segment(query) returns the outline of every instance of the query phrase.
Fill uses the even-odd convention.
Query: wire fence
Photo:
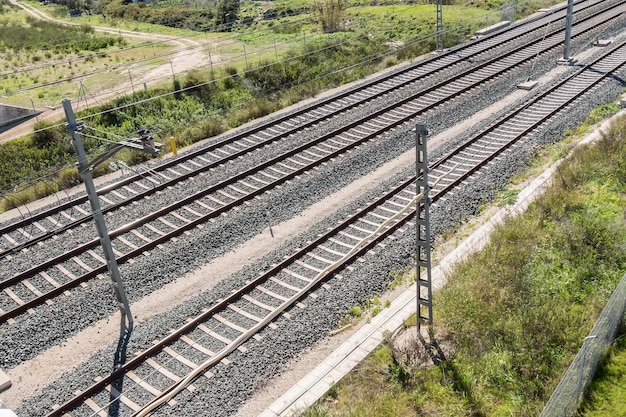
[[[569,367],[542,411],[540,417],[570,417],[577,411],[583,396],[590,384],[600,362],[604,356],[609,346],[613,343],[616,332],[623,319],[626,306],[626,273],[622,278],[594,325],[588,336],[583,339],[581,348]]]

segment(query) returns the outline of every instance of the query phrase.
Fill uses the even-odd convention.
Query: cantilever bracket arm
[[[79,166],[78,169],[81,174],[87,171],[91,171],[97,166],[113,156],[122,149],[127,147],[139,150],[156,156],[160,151],[163,145],[159,143],[154,143],[152,148],[145,147],[141,142],[139,138],[128,141],[123,141],[119,142],[114,146],[103,153],[95,157],[90,161],[88,161],[83,167]]]
[[[81,174],[86,171],[92,171],[95,167],[116,154],[119,151],[126,146],[119,144],[121,145],[117,145],[101,154],[93,158],[92,160],[87,162],[84,167],[79,167],[79,171]]]

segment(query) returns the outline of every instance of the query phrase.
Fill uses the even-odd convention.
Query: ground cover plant
[[[42,30],[28,30],[33,26],[47,27],[46,31],[54,30],[55,34],[38,36],[41,42],[30,41],[16,49],[8,48],[3,60],[4,66],[2,93],[9,96],[10,104],[31,107],[57,106],[61,97],[74,97],[82,93],[74,81],[80,80],[93,94],[97,88],[119,84],[121,80],[128,81],[128,73],[114,70],[127,63],[142,59],[147,69],[158,62],[147,62],[146,57],[158,56],[155,49],[162,49],[166,45],[152,42],[141,45],[122,45],[125,52],[117,53],[111,47],[115,41],[118,45],[129,41],[120,37],[93,34],[92,25],[103,25],[150,32],[155,30],[185,36],[202,31],[206,39],[219,44],[219,31],[228,31],[238,35],[234,50],[220,49],[217,53],[229,62],[231,56],[247,62],[246,49],[251,59],[263,60],[272,55],[277,60],[295,43],[315,39],[326,23],[310,2],[289,0],[273,3],[246,2],[242,3],[225,0],[200,2],[176,2],[170,1],[126,4],[120,1],[100,2],[89,1],[79,3],[61,0],[43,6],[37,2],[24,0],[31,6],[40,8],[48,14],[72,24],[81,24],[80,28],[57,25],[49,22],[36,22],[23,11],[5,0],[3,8],[12,12],[11,39],[19,39],[17,32],[41,34]],[[356,36],[375,36],[385,43],[410,42],[432,35],[434,23],[434,5],[407,4],[402,2],[381,2],[376,6],[361,1],[345,2],[338,0],[325,0],[313,3],[324,6],[333,1],[345,4],[337,18],[339,29],[346,34]],[[486,15],[488,10],[498,8],[501,2],[493,2],[481,7],[446,4],[446,21],[445,44],[450,45],[460,42],[466,34],[479,26],[489,24],[501,17],[498,11]],[[176,27],[176,31],[166,30],[168,22],[154,21],[160,24],[148,24],[132,11],[136,9],[144,13],[160,13]],[[68,17],[68,11],[83,7],[85,14],[77,17]],[[399,59],[409,58],[411,49],[407,47],[399,51]],[[119,9],[119,16],[107,15],[107,8]],[[90,34],[89,41],[83,40],[72,32]],[[418,51],[424,53],[432,49],[432,41]],[[14,93],[24,91],[20,97]],[[231,64],[240,67],[239,62]]]
[[[382,346],[356,370],[335,386],[323,401],[305,412],[303,416],[448,416],[537,416],[572,359],[626,269],[626,120],[623,116],[598,143],[575,150],[572,156],[558,169],[553,186],[522,215],[497,228],[484,250],[459,266],[453,271],[445,288],[436,294],[434,299],[436,324],[430,348],[436,357],[436,364],[425,368],[399,360],[391,343]],[[616,353],[613,365],[600,373],[602,380],[623,381],[623,356]],[[590,396],[605,406],[611,395],[623,395],[623,385],[599,388],[599,383]],[[621,415],[615,411],[622,405],[616,404],[611,413],[589,415]],[[616,352],[624,351],[622,340],[616,344]],[[433,348],[444,345],[452,346],[443,352]],[[588,404],[584,410],[592,410],[595,406]]]
[[[86,117],[85,122],[89,127],[115,135],[103,139],[115,140],[121,136],[134,136],[137,129],[148,126],[156,138],[166,142],[169,137],[175,137],[178,147],[182,147],[270,113],[318,92],[321,88],[360,78],[374,69],[357,67],[351,70],[339,71],[346,62],[353,62],[359,53],[371,56],[381,49],[381,45],[370,41],[359,46],[331,40],[318,50],[310,43],[308,47],[314,51],[309,54],[293,53],[295,58],[282,62],[280,84],[269,83],[272,73],[264,73],[262,63],[256,71],[240,74],[236,68],[227,66],[224,78],[213,80],[210,72],[193,71],[174,85],[121,97],[107,104],[76,112],[78,117]],[[68,152],[69,138],[61,126],[54,128],[39,123],[35,128],[41,131],[19,141],[0,144],[0,186],[7,191],[31,182],[35,178],[45,175],[43,169],[56,173],[48,180],[54,183],[75,185],[74,181],[68,181],[67,170],[61,167],[73,165],[75,158],[72,151]],[[32,185],[23,190],[6,194],[0,205],[4,211],[17,205],[41,197],[54,188]],[[132,165],[147,159],[145,154],[127,151],[117,155],[115,159],[120,159]],[[106,142],[89,139],[84,144],[91,153],[97,150]],[[50,135],[63,137],[64,140],[49,140]],[[378,69],[379,59],[368,64]],[[105,164],[96,174],[108,172]],[[18,158],[21,153],[29,157]],[[134,104],[141,100],[140,107]]]
[[[326,34],[316,17],[288,16],[273,20],[260,19],[252,25],[233,24],[227,39],[217,44],[223,60],[220,66],[208,65],[175,78],[175,82],[135,92],[86,111],[77,111],[78,117],[87,117],[86,123],[98,130],[129,137],[139,128],[149,127],[157,139],[168,143],[169,137],[174,136],[179,148],[217,134],[316,94],[320,91],[353,81],[397,63],[431,51],[434,47],[434,38],[425,35],[434,15],[434,6],[381,5],[377,13],[373,7],[360,4],[347,10],[341,30]],[[1,190],[18,190],[1,201],[0,211],[12,208],[15,202],[23,203],[42,196],[53,188],[28,185],[32,179],[48,175],[40,169],[57,173],[46,179],[53,183],[74,184],[74,179],[63,167],[74,163],[72,154],[67,152],[66,145],[54,140],[44,148],[32,144],[39,141],[34,137],[21,140],[22,149],[33,146],[23,164],[12,171],[13,164],[19,164],[20,160],[2,155],[11,155],[14,150],[0,151],[0,174],[7,173],[0,181]],[[93,86],[120,84],[119,65],[141,59],[153,52],[137,46],[119,46],[120,51],[84,56],[64,60],[59,56],[49,54],[59,65],[41,65],[41,71],[48,72],[45,76],[35,72],[25,72],[15,81],[16,74],[4,75],[11,80],[11,85],[3,83],[5,89],[15,89],[23,85],[46,82],[50,76],[59,78],[97,70],[78,66],[88,63],[108,67],[109,71],[80,80],[79,94],[91,93]],[[484,10],[471,6],[465,14],[450,5],[448,23],[456,29],[448,31],[446,41],[451,44],[462,41],[469,32],[485,24]],[[72,96],[67,89],[77,90],[77,86],[68,82],[43,87],[32,100],[54,100],[56,107],[62,97]],[[145,155],[129,152],[116,156],[131,164],[145,160]],[[356,23],[361,8],[367,24]],[[29,97],[23,95],[21,105],[29,106]],[[101,143],[86,141],[89,148],[98,147]],[[116,108],[115,114],[90,115],[109,111]],[[84,25],[81,33],[94,34]],[[57,4],[52,10],[64,10]],[[249,13],[250,5],[246,3],[244,8]],[[108,171],[104,166],[97,173]],[[382,23],[391,20],[393,25]],[[121,77],[128,77],[125,70]],[[255,26],[252,32],[247,26]]]
[[[101,12],[107,19],[136,21],[158,25],[202,31],[214,31],[224,23],[221,18],[217,18],[218,8],[205,5],[201,7],[189,7],[174,5],[166,7],[160,7],[159,1],[153,4],[139,3],[130,3],[120,0],[114,0],[106,3]],[[226,9],[220,9],[222,19]]]
[[[128,41],[117,35],[105,35],[95,32],[92,26],[85,24],[78,26],[66,26],[48,21],[36,20],[14,5],[5,5],[0,7],[4,11],[0,15],[0,94],[5,95],[3,102],[28,107],[35,106],[39,108],[52,104],[57,104],[62,97],[76,96],[78,89],[77,84],[79,80],[84,80],[86,85],[103,82],[106,77],[96,74],[107,69],[111,69],[122,62],[133,61],[137,56],[117,54],[136,42]]]

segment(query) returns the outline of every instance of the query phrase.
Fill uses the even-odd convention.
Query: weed
[[[405,388],[409,386],[411,382],[411,372],[405,367],[397,362],[396,358],[392,356],[392,361],[389,365],[388,370],[390,377],[392,380],[399,383]]]
[[[406,328],[413,327],[417,325],[417,317],[416,313],[413,313],[404,321],[403,326]]]
[[[604,359],[601,363],[594,379],[580,407],[579,415],[587,417],[605,417],[621,415],[626,415],[626,404],[623,400],[626,395],[626,386],[624,379],[626,372],[626,329],[622,328],[621,335],[609,349]]]
[[[320,405],[316,404],[311,407],[308,408],[303,412],[299,414],[298,413],[298,417],[331,417],[331,414],[328,413],[322,405]]]
[[[362,316],[362,310],[360,306],[353,306],[348,310],[348,314],[352,316],[352,317],[359,318]]]
[[[518,193],[519,195],[520,190],[512,189],[506,189],[502,194],[500,202],[498,203],[498,207],[503,207],[507,205],[514,204],[517,199]]]
[[[334,381],[330,386],[327,392],[327,396],[331,398],[337,398],[338,388],[338,386]]]
[[[438,325],[448,332],[456,351],[436,366],[424,369],[411,369],[391,355],[389,336],[353,373],[346,376],[338,388],[335,402],[326,404],[328,412],[335,416],[366,415],[370,416],[421,415],[454,416],[539,415],[548,396],[559,380],[613,289],[626,270],[626,253],[622,250],[626,237],[626,162],[626,119],[619,119],[595,146],[576,149],[550,188],[524,215],[510,219],[493,233],[486,248],[457,267],[448,278],[448,284],[434,295]],[[617,341],[585,401],[579,415],[598,417],[623,414],[624,380],[626,337]],[[415,326],[414,314],[404,326]],[[430,340],[434,340],[434,328],[429,327]],[[378,305],[373,298],[369,304]]]

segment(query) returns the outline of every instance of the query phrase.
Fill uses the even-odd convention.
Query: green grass
[[[144,71],[150,68],[149,57],[173,49],[168,45],[160,44],[149,46],[136,40],[127,41],[117,36],[97,34],[90,26],[76,27],[68,27],[51,23],[31,20],[22,9],[12,8],[10,13],[0,14],[0,32],[5,33],[0,38],[0,79],[3,85],[0,94],[8,96],[2,101],[8,104],[41,108],[48,106],[58,106],[62,97],[78,97],[81,82],[92,94],[107,86],[114,86],[128,80],[128,75],[119,72],[118,67],[145,59]],[[47,84],[63,81],[54,85]]]
[[[435,295],[435,321],[438,327],[433,340],[440,345],[451,345],[440,365],[422,369],[397,361],[386,344],[376,351],[352,373],[338,383],[334,398],[321,400],[315,407],[333,417],[380,416],[391,415],[432,416],[534,416],[538,415],[614,289],[626,270],[626,253],[623,249],[626,241],[626,142],[626,118],[621,118],[597,144],[576,149],[570,159],[558,169],[553,186],[523,215],[512,219],[496,229],[484,250],[457,267],[450,276],[448,284]],[[623,415],[624,395],[625,343],[620,341],[594,384],[586,410],[593,416]]]
[[[173,85],[150,91],[143,91],[139,85],[135,94],[115,99],[109,104],[94,107],[88,111],[77,111],[77,117],[87,117],[86,122],[90,127],[124,136],[132,136],[139,127],[150,127],[159,140],[175,135],[179,149],[204,138],[218,134],[229,128],[238,126],[255,118],[263,116],[318,92],[321,85],[330,86],[361,78],[364,71],[371,72],[368,65],[378,69],[378,61],[374,61],[363,67],[358,66],[346,71],[334,72],[357,60],[379,53],[384,47],[374,41],[367,40],[358,42],[338,43],[333,42],[318,50],[314,45],[308,44],[305,54],[297,50],[290,51],[291,59],[282,63],[277,75],[275,66],[266,66],[242,75],[242,69],[231,65],[212,75],[210,69],[192,72],[184,77],[178,77],[178,88],[205,83],[202,87],[192,89],[183,93],[170,94]],[[26,182],[41,168],[50,165],[49,158],[31,161],[15,170],[13,159],[3,157],[0,144],[0,173],[6,174],[2,179],[2,188],[14,188],[15,182],[22,180]],[[64,160],[55,159],[54,163],[73,164],[73,157],[63,152]],[[95,149],[100,144],[92,140],[85,143],[88,149]],[[143,102],[141,106],[133,106],[134,102],[156,96],[160,97]],[[121,107],[120,110],[90,117],[90,115]],[[21,142],[26,148],[30,142],[27,137]],[[33,158],[43,153],[33,150]],[[135,157],[129,156],[128,162],[132,162]],[[212,81],[213,76],[224,77]],[[185,128],[176,128],[183,123]],[[17,201],[25,201],[21,196]]]
[[[35,44],[27,45],[28,53],[18,54],[9,50],[2,62],[7,71],[2,75],[4,94],[72,76],[76,78],[54,85],[47,85],[3,98],[3,102],[26,107],[59,106],[62,97],[78,97],[80,90],[84,99],[75,108],[80,117],[121,106],[117,113],[90,118],[86,121],[94,128],[125,136],[133,135],[137,128],[148,126],[159,139],[175,136],[179,148],[235,127],[328,89],[359,79],[406,59],[411,59],[432,50],[435,41],[431,38],[425,41],[414,36],[432,17],[432,5],[382,5],[378,9],[361,2],[359,7],[350,7],[350,13],[360,10],[367,14],[370,27],[354,26],[355,18],[345,32],[323,34],[315,20],[305,16],[288,16],[269,21],[261,20],[251,26],[235,25],[231,33],[208,33],[194,36],[195,40],[213,40],[210,53],[220,55],[224,59],[219,64],[207,65],[186,75],[177,74],[177,85],[190,86],[194,81],[215,83],[193,90],[143,102],[140,109],[130,103],[172,92],[172,82],[167,76],[162,84],[143,92],[143,86],[135,81],[135,94],[117,99],[86,112],[80,109],[95,103],[91,97],[103,89],[128,83],[131,76],[124,65],[142,62],[142,71],[146,72],[163,61],[155,55],[169,49],[162,44],[151,46],[142,43],[122,44],[84,57],[82,51],[64,54],[38,49]],[[0,171],[8,174],[0,180],[3,189],[19,189],[32,178],[44,174],[37,171],[41,168],[73,163],[72,156],[56,150],[53,162],[42,150],[29,150],[29,162],[11,171],[12,158],[4,159],[0,150]],[[68,18],[66,9],[51,5],[45,6],[30,2],[35,7],[44,9],[66,21],[85,23],[84,19],[99,19],[99,17]],[[449,21],[484,14],[484,10],[471,7],[465,16],[457,11],[457,6],[448,6]],[[12,74],[13,69],[22,67],[37,55],[42,55],[41,68]],[[471,27],[466,24],[462,24],[445,36],[459,42]],[[17,22],[25,12],[3,6],[7,21]],[[406,38],[405,46],[397,50],[387,46],[388,41]],[[16,200],[23,202],[42,194],[23,191]],[[125,153],[126,163],[145,159]],[[385,15],[393,13],[394,21],[388,26]],[[21,146],[27,147],[30,139],[24,138]],[[73,29],[58,27],[70,34]],[[96,25],[102,22],[88,20],[90,24]],[[429,13],[425,19],[420,12]]]
[[[27,0],[19,0],[22,2],[40,10],[57,19],[68,23],[83,24],[95,26],[102,26],[118,28],[118,29],[181,36],[194,36],[198,33],[187,29],[175,28],[147,23],[132,21],[127,21],[116,19],[108,19],[100,14],[84,14],[79,17],[68,17],[68,11],[66,7],[50,3],[46,5],[42,5],[39,1]]]
[[[389,300],[382,301],[377,295],[372,298],[367,300],[362,300],[356,305],[349,308],[346,315],[339,320],[338,327],[340,329],[353,324],[365,316],[369,320],[379,314],[383,309],[388,308],[391,304]]]
[[[428,5],[396,6],[367,6],[348,9],[347,16],[353,21],[351,29],[363,31],[367,33],[378,33],[390,40],[404,41],[423,36],[430,35],[434,32],[435,16],[435,5],[429,3]],[[445,17],[446,27],[454,27],[467,22],[473,22],[473,30],[483,26],[486,22],[493,22],[497,15],[481,9],[458,6],[446,6],[445,11]]]
[[[503,207],[507,205],[514,204],[517,199],[518,193],[519,195],[520,190],[512,189],[507,189],[502,193],[500,201],[498,203],[498,207]]]
[[[381,42],[403,41],[412,44],[416,39],[432,33],[434,10],[433,5],[421,5],[383,4],[375,7],[363,2],[354,2],[346,13],[347,24],[345,34],[323,34],[314,19],[306,15],[288,16],[271,20],[256,20],[252,26],[235,25],[233,32],[228,34],[210,33],[200,34],[192,31],[142,23],[106,19],[100,14],[69,18],[66,8],[51,4],[44,6],[37,2],[27,0],[26,3],[64,21],[91,26],[102,25],[117,27],[121,29],[163,33],[180,36],[189,36],[193,39],[219,42],[211,48],[214,55],[222,55],[225,63],[241,70],[267,60],[284,59],[290,51],[299,46],[327,41],[337,36],[357,37],[364,34],[373,35]],[[90,55],[81,51],[69,53],[56,53],[35,48],[26,53],[14,54],[10,52],[0,57],[7,74],[3,76],[1,94],[8,96],[4,101],[8,104],[31,106],[31,99],[36,107],[58,106],[61,97],[77,97],[81,80],[93,95],[105,87],[128,82],[128,74],[115,68],[120,65],[143,61],[167,49],[163,44],[141,46],[143,42],[127,38],[127,44],[115,48],[111,47]],[[453,31],[445,34],[447,46],[459,41],[470,31],[484,24],[485,9],[448,5],[446,9],[446,25],[456,27]],[[26,13],[20,9],[12,8],[9,14],[13,23],[27,26]],[[298,3],[291,0],[276,4],[277,8],[303,9],[307,2]],[[96,72],[93,77],[77,78],[55,86],[42,86],[68,77],[79,77]],[[46,64],[42,68],[10,74],[10,70],[30,67],[35,63],[39,65]],[[258,15],[256,2],[241,7],[249,14]],[[400,51],[399,60],[412,57],[404,51]],[[34,91],[13,92],[42,85]],[[431,45],[421,48],[418,54],[428,52]],[[145,62],[143,72],[147,72],[152,64]],[[97,38],[115,36],[99,34]],[[54,61],[60,61],[56,66],[50,66]],[[89,60],[84,60],[83,55],[89,55]],[[65,27],[65,31],[75,30]],[[390,65],[398,61],[390,60]]]

